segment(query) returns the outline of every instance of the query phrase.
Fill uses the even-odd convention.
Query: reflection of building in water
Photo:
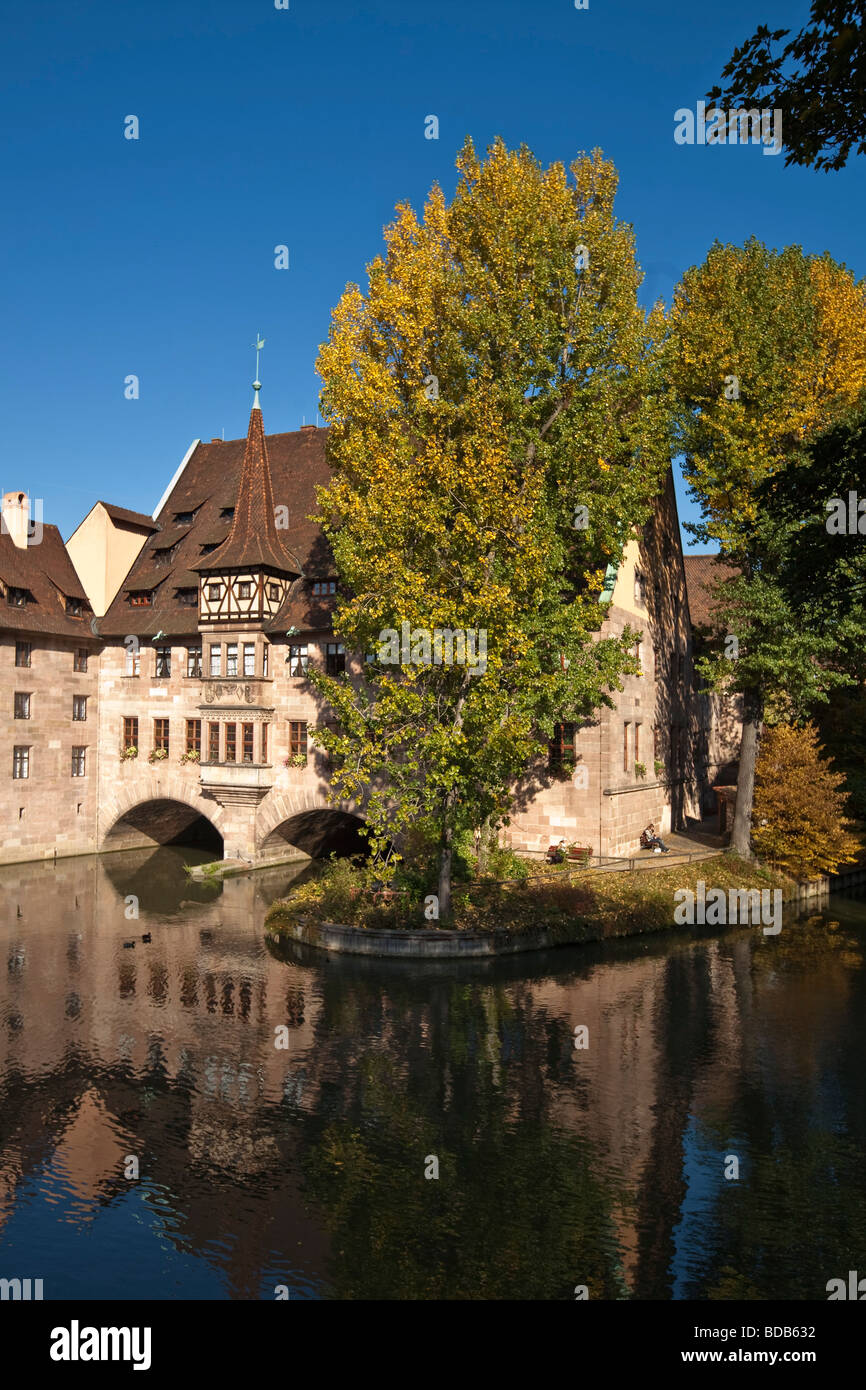
[[[0,868],[0,1125],[0,1234],[24,1180],[58,1194],[59,1219],[74,1223],[129,1195],[123,1159],[139,1157],[143,1199],[168,1240],[218,1263],[235,1297],[257,1297],[263,1273],[285,1262],[318,1283],[327,1259],[327,1210],[314,1209],[301,1178],[325,1131],[360,1135],[374,1161],[373,1217],[390,1190],[391,1141],[428,1125],[452,1147],[457,1181],[466,1184],[479,1141],[492,1138],[506,1158],[510,1131],[578,1136],[612,1205],[604,1213],[628,1291],[645,1298],[668,1286],[687,1197],[696,1129],[714,1160],[732,1141],[730,1118],[742,1111],[744,1081],[772,1056],[773,1075],[761,1084],[811,1095],[821,1085],[826,1062],[812,1041],[820,1036],[829,1055],[844,1030],[851,975],[843,958],[832,958],[780,987],[747,931],[715,939],[629,942],[615,958],[593,949],[473,966],[424,968],[310,956],[311,964],[290,964],[268,953],[262,926],[267,901],[280,891],[276,870],[211,886],[172,881],[167,850],[154,859],[115,857]],[[124,890],[132,880],[142,888],[139,920],[124,917]],[[588,1027],[589,1048],[574,1049],[574,1028]],[[289,1027],[289,1051],[274,1046],[281,1026]],[[539,1205],[553,1195],[539,1188]]]

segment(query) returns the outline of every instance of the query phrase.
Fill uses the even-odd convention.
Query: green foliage
[[[315,731],[332,760],[334,799],[363,799],[374,851],[403,838],[419,822],[435,825],[445,880],[452,837],[508,816],[514,782],[542,755],[556,720],[589,718],[634,667],[634,632],[594,641],[605,612],[597,601],[608,562],[617,564],[634,526],[647,517],[668,463],[663,395],[653,332],[636,300],[639,281],[632,230],[612,214],[617,173],[598,153],[544,170],[526,148],[512,153],[498,140],[482,162],[468,141],[458,159],[460,180],[451,203],[434,187],[421,221],[404,205],[386,231],[386,254],[370,264],[368,292],[351,285],[334,313],[330,337],[318,360],[333,482],[320,493],[321,518],[345,586],[334,627],[349,649],[376,654],[387,629],[459,629],[486,634],[486,667],[470,675],[466,665],[367,663],[361,683],[310,671],[310,681],[330,705],[339,727]],[[588,507],[590,525],[574,527],[577,507]],[[589,250],[589,266],[576,268],[576,247]]]

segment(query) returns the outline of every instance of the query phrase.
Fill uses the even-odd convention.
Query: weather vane
[[[261,385],[259,375],[259,361],[260,353],[265,344],[265,340],[257,332],[257,337],[255,343],[251,345],[256,349],[256,377],[254,386],[257,391]]]

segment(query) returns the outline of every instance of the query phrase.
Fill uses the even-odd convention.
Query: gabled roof
[[[35,600],[22,607],[9,605],[5,596],[0,599],[0,629],[93,639],[90,623],[92,612],[86,595],[56,526],[45,524],[38,544],[31,543],[25,548],[16,546],[9,533],[0,533],[0,577],[5,587],[28,590]],[[65,611],[66,598],[80,600],[83,615],[76,617]]]
[[[148,515],[116,506],[100,500],[96,505],[101,505],[114,521],[148,530],[152,532],[158,529],[153,519]]]
[[[194,567],[204,573],[236,569],[265,568],[284,574],[299,575],[302,567],[284,545],[276,529],[273,492],[261,409],[256,403],[251,411],[239,489],[233,517],[227,538],[216,550]]]
[[[162,630],[171,636],[198,635],[198,610],[177,600],[174,590],[198,585],[202,545],[228,539],[229,523],[219,517],[223,508],[237,505],[247,441],[243,439],[196,444],[164,499],[156,519],[169,533],[178,529],[173,519],[177,512],[195,511],[194,520],[168,564],[154,565],[153,551],[165,547],[164,532],[149,537],[105,616],[98,621],[101,634],[121,638],[130,632],[144,638]],[[326,429],[307,427],[298,431],[265,437],[273,503],[288,510],[288,529],[275,531],[293,561],[288,573],[302,572],[317,577],[336,575],[331,551],[318,525],[307,518],[318,510],[315,488],[331,481],[325,455]],[[296,617],[279,615],[269,630],[285,632],[291,627],[327,627],[328,604],[317,597],[308,603],[299,590]],[[127,599],[129,591],[155,587],[152,606],[132,608]],[[283,608],[287,613],[292,602],[291,596]],[[210,563],[217,551],[206,557]]]
[[[715,611],[718,603],[712,589],[721,581],[736,577],[741,571],[714,554],[696,554],[684,552],[683,557],[690,617],[693,628],[712,629],[716,624]]]

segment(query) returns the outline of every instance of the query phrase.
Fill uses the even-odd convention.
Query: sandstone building
[[[4,498],[4,533],[0,538],[0,681],[4,768],[2,862],[196,840],[223,857],[257,863],[356,847],[364,807],[329,803],[327,759],[310,734],[325,714],[306,677],[310,665],[360,674],[362,658],[344,650],[331,629],[339,581],[328,545],[310,515],[316,508],[315,488],[328,480],[324,430],[313,427],[265,437],[257,387],[246,440],[194,442],[151,517],[98,502],[64,547],[56,527],[29,538],[24,494]],[[603,633],[641,630],[639,675],[624,678],[624,690],[589,725],[558,725],[546,759],[529,771],[505,839],[517,849],[542,850],[561,837],[607,855],[635,850],[642,829],[651,820],[664,832],[709,805],[719,751],[707,735],[711,722],[693,692],[692,623],[673,484],[670,474],[653,516],[605,583]]]

